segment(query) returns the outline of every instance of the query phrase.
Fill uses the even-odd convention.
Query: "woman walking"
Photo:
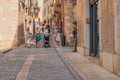
[[[61,38],[59,30],[58,32],[57,30],[56,39],[57,46],[60,46],[61,42]]]
[[[41,37],[40,32],[38,28],[36,28],[36,33],[35,37],[36,41],[36,48],[39,48],[40,47],[40,43]]]

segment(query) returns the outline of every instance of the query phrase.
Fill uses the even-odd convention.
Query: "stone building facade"
[[[54,14],[56,19],[53,20],[56,20],[56,25],[61,33],[62,37],[65,36],[65,45],[73,46],[73,33],[72,35],[73,29],[75,26],[73,23],[75,20],[76,22],[76,0],[56,0],[55,7],[54,5],[55,9],[54,10],[55,14]]]
[[[65,0],[64,3],[64,34],[66,38],[66,44],[69,45],[73,45],[74,44],[73,39],[73,31],[74,27],[75,27],[77,26],[73,24],[74,22],[75,20],[76,22],[76,0]]]
[[[120,1],[118,0],[77,0],[77,19],[78,25],[77,23],[78,33],[78,47],[77,49],[80,54],[84,56],[99,56],[99,59],[102,67],[103,67],[111,72],[112,72],[119,75],[120,71],[120,45],[119,47],[120,42],[120,38],[119,34],[120,30],[119,24],[120,26]]]
[[[9,48],[13,47],[18,46],[24,43],[25,39],[24,41],[24,36],[25,26],[29,26],[27,25],[29,21],[30,24],[30,20],[28,20],[28,12],[26,6],[27,5],[29,4],[30,6],[30,1],[32,0],[1,0],[0,3],[0,13],[1,11],[0,16],[0,40],[1,44],[0,45],[0,50],[3,49]]]
[[[51,28],[57,27],[55,28],[58,28],[61,33],[61,14],[60,16],[61,12],[61,1],[59,0],[44,0],[44,20],[46,23],[47,26],[48,24],[52,27]]]
[[[76,22],[76,0],[44,0],[44,20],[45,20],[47,24],[51,25],[52,28],[57,27],[61,33],[61,35],[63,35],[66,37],[65,42],[66,40],[66,45],[73,45],[73,33],[72,35],[73,29],[75,26],[73,23],[75,20]]]
[[[43,14],[44,12],[43,17],[44,15],[44,20],[46,24],[46,25],[50,24],[51,11],[50,9],[51,5],[51,4],[53,0],[44,0],[43,4],[44,8],[43,6],[44,9]]]
[[[41,25],[44,21],[43,16],[44,12],[42,11],[44,11],[43,6],[43,1],[45,0],[39,0],[39,4],[38,5],[40,8],[39,16]]]
[[[17,30],[18,32],[18,16],[19,12],[18,7],[18,0],[13,0],[15,1],[11,0],[1,0],[0,3],[0,13],[1,11],[0,16],[0,49],[3,49],[11,47],[15,45],[17,45],[18,41],[17,32],[18,34]]]

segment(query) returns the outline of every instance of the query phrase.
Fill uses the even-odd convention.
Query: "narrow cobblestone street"
[[[74,77],[73,72],[71,72],[67,66],[59,55],[56,50],[56,48],[17,48],[19,49],[12,50],[12,51],[5,54],[1,54],[0,57],[0,78],[1,78],[0,80],[77,80],[75,76]]]
[[[0,0],[0,80],[120,80],[120,0]]]

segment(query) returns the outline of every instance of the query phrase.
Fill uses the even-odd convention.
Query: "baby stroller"
[[[49,33],[45,33],[44,31],[44,43],[43,47],[47,48],[50,47],[49,41],[50,43]]]

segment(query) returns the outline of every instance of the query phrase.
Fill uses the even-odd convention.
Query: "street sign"
[[[38,17],[38,13],[34,13],[34,18],[37,19]]]

